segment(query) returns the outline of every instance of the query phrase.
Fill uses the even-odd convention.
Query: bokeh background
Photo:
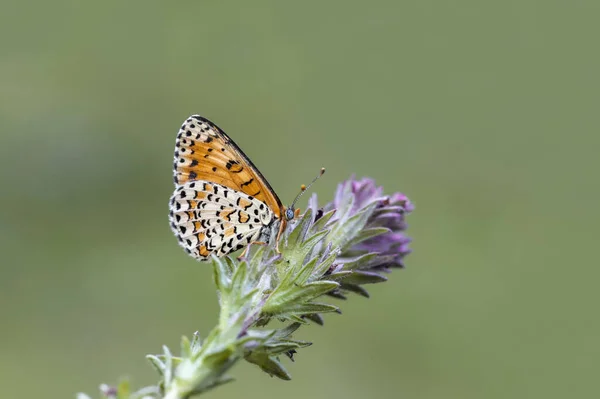
[[[288,383],[269,378],[252,365],[241,363],[231,372],[238,380],[211,393],[213,398],[534,398],[597,397],[599,364],[598,272],[600,56],[598,50],[600,3],[596,1],[312,1],[87,1],[2,1],[0,17],[0,369],[3,398],[71,398],[78,390],[95,394],[98,384],[130,376],[133,386],[149,385],[158,379],[143,355],[159,352],[163,343],[177,349],[180,336],[198,330],[205,335],[215,323],[218,308],[209,268],[188,258],[178,246],[167,224],[173,146],[178,127],[190,114],[199,113],[218,123],[251,156],[286,203],[324,165],[329,171],[314,188],[323,202],[330,200],[337,183],[353,174],[374,177],[388,192],[405,191],[418,207],[409,219],[414,251],[407,259],[408,269],[392,274],[389,282],[371,288],[372,299],[353,297],[342,305],[345,314],[327,316],[325,327],[307,326],[296,337],[315,342],[287,365],[295,380]]]

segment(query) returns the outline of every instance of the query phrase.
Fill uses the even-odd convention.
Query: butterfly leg
[[[253,244],[260,245],[267,245],[267,243],[265,242],[259,241],[255,241],[250,243],[249,243],[243,251],[237,258],[238,260],[242,260],[245,256],[249,250],[251,245]]]
[[[280,252],[279,247],[280,239],[282,234],[285,229],[286,225],[286,221],[284,220],[283,220],[280,225],[280,227],[276,238],[276,242],[275,249],[277,254],[281,254],[281,250]]]

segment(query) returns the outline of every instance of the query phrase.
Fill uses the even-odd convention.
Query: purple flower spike
[[[346,200],[349,193],[354,197],[353,207],[352,210],[357,211],[376,200],[382,200],[387,198],[383,196],[383,188],[375,186],[375,182],[373,179],[365,178],[355,181],[353,176],[351,179],[339,184],[335,196],[333,204],[330,204],[332,208],[340,208]]]
[[[345,248],[340,258],[352,260],[359,256],[367,254],[377,254],[377,258],[366,265],[352,266],[366,272],[368,269],[384,270],[390,267],[404,267],[403,258],[411,252],[409,245],[412,239],[404,233],[408,226],[405,220],[406,215],[414,210],[414,206],[404,193],[395,193],[387,196],[383,194],[383,188],[377,185],[373,179],[365,178],[358,180],[351,178],[338,186],[334,201],[326,206],[326,210],[335,209],[340,210],[348,200],[348,196],[352,196],[352,206],[347,217],[351,217],[372,204],[376,204],[365,225],[363,231],[367,230],[380,233],[354,244],[349,248]],[[336,215],[333,220],[342,216]]]

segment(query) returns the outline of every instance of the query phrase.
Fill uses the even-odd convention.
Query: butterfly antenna
[[[301,186],[301,190],[295,198],[290,207],[290,208],[294,209],[294,207],[296,203],[303,194],[325,173],[325,168],[321,168],[320,172],[312,181],[308,186],[302,185]]]

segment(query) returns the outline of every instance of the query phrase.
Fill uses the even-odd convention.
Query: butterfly
[[[173,163],[175,190],[170,199],[169,219],[171,228],[182,246],[188,254],[200,261],[210,260],[211,254],[222,256],[249,246],[254,243],[265,244],[275,243],[277,251],[280,237],[288,222],[297,217],[300,211],[293,206],[307,188],[303,185],[300,192],[290,207],[285,207],[266,179],[243,152],[225,132],[209,120],[198,115],[192,115],[182,125],[177,135]],[[320,175],[314,179],[313,183],[326,171],[322,168]]]

